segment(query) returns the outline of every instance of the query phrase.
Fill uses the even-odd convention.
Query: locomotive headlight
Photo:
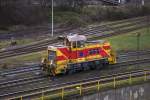
[[[52,60],[50,60],[50,65],[53,65],[54,63],[54,61]]]
[[[52,68],[56,67],[55,66],[54,60],[50,60],[50,67]]]

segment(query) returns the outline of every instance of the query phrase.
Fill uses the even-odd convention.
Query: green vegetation
[[[150,13],[150,8],[149,4],[145,4],[144,6],[131,5],[121,6],[110,6],[96,5],[92,5],[94,6],[84,4],[84,1],[79,0],[71,1],[69,0],[65,1],[60,0],[58,1],[54,1],[58,3],[54,8],[54,23],[57,24],[64,24],[69,26],[72,25],[77,27],[88,24],[106,21],[110,21],[115,20],[133,18],[133,17],[149,15]],[[2,10],[0,22],[0,30],[10,31],[12,26],[24,26],[21,28],[25,28],[27,26],[33,26],[38,25],[51,23],[51,7],[46,4],[48,4],[52,3],[48,0],[48,1],[41,2],[39,3],[43,3],[35,6],[27,3],[21,3],[16,9],[16,5],[17,5],[19,0],[17,0],[17,1],[12,4],[11,5],[8,1],[6,4],[8,6],[4,7],[1,8],[4,8],[0,10]],[[13,8],[10,11],[9,7]],[[21,4],[26,4],[26,6],[25,6]]]
[[[61,12],[62,11],[56,11],[54,14],[54,22],[58,23],[62,23],[68,25],[77,26],[81,26],[86,25],[86,21],[85,23],[84,20],[81,19],[81,15],[78,13],[69,11],[65,11]]]
[[[7,58],[1,61],[0,66],[0,68],[5,68],[10,67],[8,68],[12,67],[16,67],[19,66],[17,67],[24,65],[31,63],[31,64],[34,63],[40,63],[42,56],[43,56],[47,53],[44,53],[47,51],[40,51],[42,52],[37,52],[24,55],[17,56],[15,57]]]
[[[131,6],[118,7],[104,6],[84,6],[79,8],[65,7],[59,7],[54,8],[54,23],[62,23],[69,26],[70,25],[76,26],[77,27],[87,25],[87,24],[98,23],[105,21],[111,21],[125,19],[131,18],[139,16],[144,16],[149,14],[150,13],[150,9],[149,5],[146,5],[141,7]],[[49,20],[51,23],[51,13],[49,13]]]
[[[123,51],[126,50],[124,51],[129,50],[137,50],[137,33],[138,33],[142,34],[140,36],[140,50],[149,49],[150,47],[149,42],[150,44],[150,28],[146,28],[132,32],[128,34],[116,36],[105,39],[109,41],[110,41],[114,49],[118,51],[123,50]],[[133,34],[134,33],[136,34]]]
[[[27,38],[23,39],[16,39],[15,41],[17,46],[18,45],[22,45],[31,43],[37,40],[33,39],[29,38],[31,39],[28,38],[27,40]],[[7,47],[8,47],[12,46],[11,41],[12,40],[2,40],[4,41],[0,41],[0,49]]]

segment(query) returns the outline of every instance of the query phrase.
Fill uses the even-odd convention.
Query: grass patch
[[[141,33],[140,38],[140,50],[149,49],[150,47],[149,42],[150,44],[150,31],[149,31],[146,30],[148,30],[147,28],[145,28],[140,30],[132,32],[131,31],[131,35],[130,33],[128,34],[116,36],[105,39],[111,42],[109,43],[111,43],[113,48],[118,51],[123,50],[137,50],[137,34],[132,34],[134,33]]]
[[[37,52],[24,55],[17,56],[15,57],[7,58],[1,61],[0,60],[1,64],[0,62],[0,68],[4,68],[2,67],[8,68],[9,66],[9,68],[13,67],[17,67],[31,63],[40,63],[41,59],[41,57],[45,54],[47,54],[45,52],[47,51],[40,51],[42,52]]]
[[[16,47],[18,45],[22,45],[31,43],[35,41],[35,39],[30,39],[24,38],[26,39],[19,39],[15,40],[17,44],[16,43]],[[11,47],[12,45],[11,44],[11,40],[2,40],[4,41],[0,41],[0,49],[7,47]]]

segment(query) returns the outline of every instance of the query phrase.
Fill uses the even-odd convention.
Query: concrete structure
[[[150,3],[150,0],[85,0],[84,2],[87,4],[93,5],[102,4],[107,4],[114,5],[127,4],[139,4],[144,5],[146,3]]]
[[[150,0],[126,0],[127,3],[136,4],[140,4],[144,5],[146,3],[150,3]]]
[[[85,4],[90,5],[95,5],[99,4],[106,5],[104,4],[109,5],[119,5],[121,3],[117,0],[84,0]]]
[[[79,4],[88,5],[115,5],[126,4],[130,4],[128,3],[133,4],[140,4],[144,5],[145,3],[150,2],[150,0],[83,0],[76,2],[73,0],[54,0],[54,6],[61,6],[59,5],[68,6],[78,6]],[[26,5],[30,6],[28,5],[42,5],[47,6],[51,5],[51,0],[22,0],[24,1],[20,0],[14,0],[16,1],[12,0],[0,0],[0,6],[12,5],[14,4],[26,6]]]

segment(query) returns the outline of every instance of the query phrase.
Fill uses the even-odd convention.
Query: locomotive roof
[[[68,41],[72,42],[77,41],[86,41],[88,39],[83,35],[74,34],[72,35],[68,35],[67,37]]]
[[[49,51],[50,49],[53,50],[58,49],[56,48],[61,48],[68,47],[64,45],[59,43],[60,44],[56,43],[58,44],[49,45],[48,47]],[[95,40],[93,41],[86,41],[85,44],[87,45],[101,43],[102,44],[108,41],[102,40]]]
[[[59,45],[51,46],[53,45],[49,46],[48,45],[48,49],[54,49],[58,48],[67,47],[64,45]]]
[[[86,41],[86,43],[104,43],[106,41],[104,40],[96,40],[92,41]]]

